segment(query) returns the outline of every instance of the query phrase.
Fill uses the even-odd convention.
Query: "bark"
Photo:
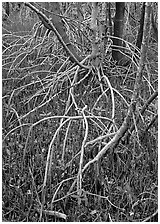
[[[158,42],[158,29],[156,25],[156,24],[153,13],[153,8],[152,11],[151,19],[153,31],[153,35],[156,41]]]
[[[92,50],[91,57],[90,57],[92,60],[92,65],[95,65],[93,66],[98,67],[99,63],[98,54],[99,53],[98,50],[99,52],[98,47],[98,43],[97,39],[98,31],[97,21],[98,11],[98,4],[99,3],[96,2],[92,3],[92,8],[91,23],[90,28],[91,26],[92,33],[91,37],[92,43]]]
[[[123,41],[120,39],[123,38],[124,21],[125,2],[116,2],[116,11],[114,21],[114,31],[113,46],[112,53],[113,59],[119,63],[121,60],[123,56],[121,52],[119,51],[122,51]]]
[[[141,48],[142,41],[143,35],[143,29],[144,23],[145,9],[145,1],[142,6],[141,16],[140,23],[139,32],[138,33],[136,45],[140,50]]]
[[[5,10],[8,17],[10,15],[10,11],[9,2],[6,2],[6,6]]]
[[[110,2],[106,4],[108,4],[108,12],[109,26],[109,32],[111,36],[112,34],[112,24],[111,11],[111,3]]]

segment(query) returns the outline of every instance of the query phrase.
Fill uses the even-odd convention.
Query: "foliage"
[[[65,2],[59,4],[66,33],[77,54],[84,59],[82,66],[73,64],[56,35],[52,32],[48,33],[36,13],[23,4],[17,7],[16,3],[10,3],[10,15],[3,20],[2,55],[2,67],[3,83],[2,96],[3,112],[2,116],[3,128],[3,166],[2,177],[3,183],[2,187],[3,193],[3,221],[96,221],[134,221],[155,220],[157,213],[158,156],[157,113],[158,58],[157,45],[151,28],[147,49],[146,61],[142,71],[142,78],[135,110],[131,115],[128,129],[132,132],[122,136],[116,146],[107,150],[102,156],[95,159],[101,153],[103,148],[112,141],[122,126],[127,115],[135,89],[136,78],[139,71],[141,57],[140,50],[136,48],[136,37],[138,33],[138,28],[142,3],[126,3],[125,8],[125,19],[123,41],[125,45],[123,54],[130,59],[129,63],[118,65],[112,58],[112,35],[107,34],[107,43],[103,41],[104,21],[106,21],[106,3],[93,4],[82,2],[69,3]],[[90,26],[91,16],[94,15],[92,5],[96,15],[98,9],[98,21],[96,29]],[[111,15],[112,23],[115,13],[115,4],[111,3]],[[45,12],[44,6],[39,3],[34,3],[36,8]],[[97,53],[96,40],[99,47],[101,54]],[[157,13],[156,3],[153,3],[154,12]],[[94,48],[95,58],[91,57]],[[91,19],[95,26],[95,18]]]

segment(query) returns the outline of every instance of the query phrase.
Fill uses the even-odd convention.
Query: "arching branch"
[[[67,53],[70,57],[72,62],[76,63],[76,64],[85,69],[89,69],[90,68],[86,66],[79,62],[73,53],[74,52],[71,52],[69,48],[68,48],[66,44],[57,30],[53,24],[50,19],[48,19],[46,15],[40,11],[34,6],[30,3],[27,3],[26,1],[25,5],[35,12],[36,12],[36,13],[41,21],[42,21],[43,25],[49,30],[53,31],[56,35],[58,39],[64,48]]]

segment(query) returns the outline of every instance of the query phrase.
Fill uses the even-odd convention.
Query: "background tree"
[[[7,15],[9,16],[10,12],[9,6],[9,2],[6,2],[6,6],[5,10]]]
[[[123,38],[124,22],[125,5],[125,3],[123,2],[117,2],[115,3],[116,7],[116,10],[114,20],[114,31],[113,46],[112,55],[114,60],[118,62],[120,62],[121,61],[123,56],[121,52],[124,44],[123,43]]]
[[[139,30],[137,38],[136,46],[140,49],[141,49],[142,40],[143,36],[143,30],[144,22],[145,8],[145,1],[142,6],[141,16]]]

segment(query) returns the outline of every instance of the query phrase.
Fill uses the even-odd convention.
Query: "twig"
[[[142,221],[143,222],[147,222],[152,218],[156,216],[158,216],[158,208],[153,214]]]
[[[84,153],[85,143],[87,139],[88,133],[88,123],[85,115],[84,112],[87,107],[87,105],[85,105],[85,106],[82,110],[82,115],[84,119],[86,128],[85,129],[85,134],[82,144],[81,149],[81,153],[79,166],[79,170],[77,178],[77,191],[79,196],[81,196],[82,188],[82,169],[83,161]]]
[[[54,216],[58,217],[59,218],[65,219],[66,221],[67,215],[65,214],[60,212],[48,210],[42,210],[43,213],[47,215]],[[36,208],[39,213],[41,213],[41,209]]]
[[[91,145],[97,142],[98,141],[100,141],[107,138],[112,137],[117,133],[115,132],[113,133],[111,133],[97,137],[97,138],[90,141],[85,144],[85,148],[86,147],[89,145]]]
[[[42,213],[45,202],[45,196],[46,186],[48,174],[50,174],[51,170],[52,162],[53,153],[53,149],[52,146],[55,139],[59,131],[62,127],[63,125],[69,121],[70,121],[70,118],[69,118],[63,122],[56,131],[50,143],[48,151],[47,159],[46,163],[45,174],[43,183],[42,192],[42,201],[40,217],[42,216]],[[41,218],[40,219],[41,221]]]
[[[41,204],[38,193],[37,191],[35,182],[32,171],[31,170],[29,166],[29,172],[31,176],[32,179],[32,183],[35,190],[38,202],[41,207]]]
[[[104,75],[102,66],[101,65],[102,76],[107,83],[111,93],[112,105],[112,119],[114,122],[115,114],[115,103],[113,89],[109,80],[107,76]]]
[[[151,128],[151,127],[158,118],[158,114],[156,114],[150,122],[146,129],[145,130],[144,134],[145,133]]]
[[[95,194],[91,193],[87,191],[85,191],[86,194],[96,196],[100,198],[105,199],[109,202],[110,205],[124,212],[126,210],[123,208],[121,208],[115,205],[108,199],[109,197],[108,195],[107,197]]]
[[[158,95],[158,91],[157,91],[153,93],[146,102],[143,106],[141,110],[140,109],[140,113],[142,116],[143,114],[148,107],[151,103]],[[125,136],[124,135],[123,141],[128,140],[129,140],[129,139],[131,135],[133,130],[134,130],[135,126],[135,124],[133,124]],[[140,115],[136,118],[136,125],[139,121],[140,117]]]
[[[55,200],[55,198],[60,188],[63,184],[64,183],[67,181],[74,179],[74,177],[72,177],[61,181],[53,196],[52,198],[51,205],[51,211],[53,208],[53,204]]]

